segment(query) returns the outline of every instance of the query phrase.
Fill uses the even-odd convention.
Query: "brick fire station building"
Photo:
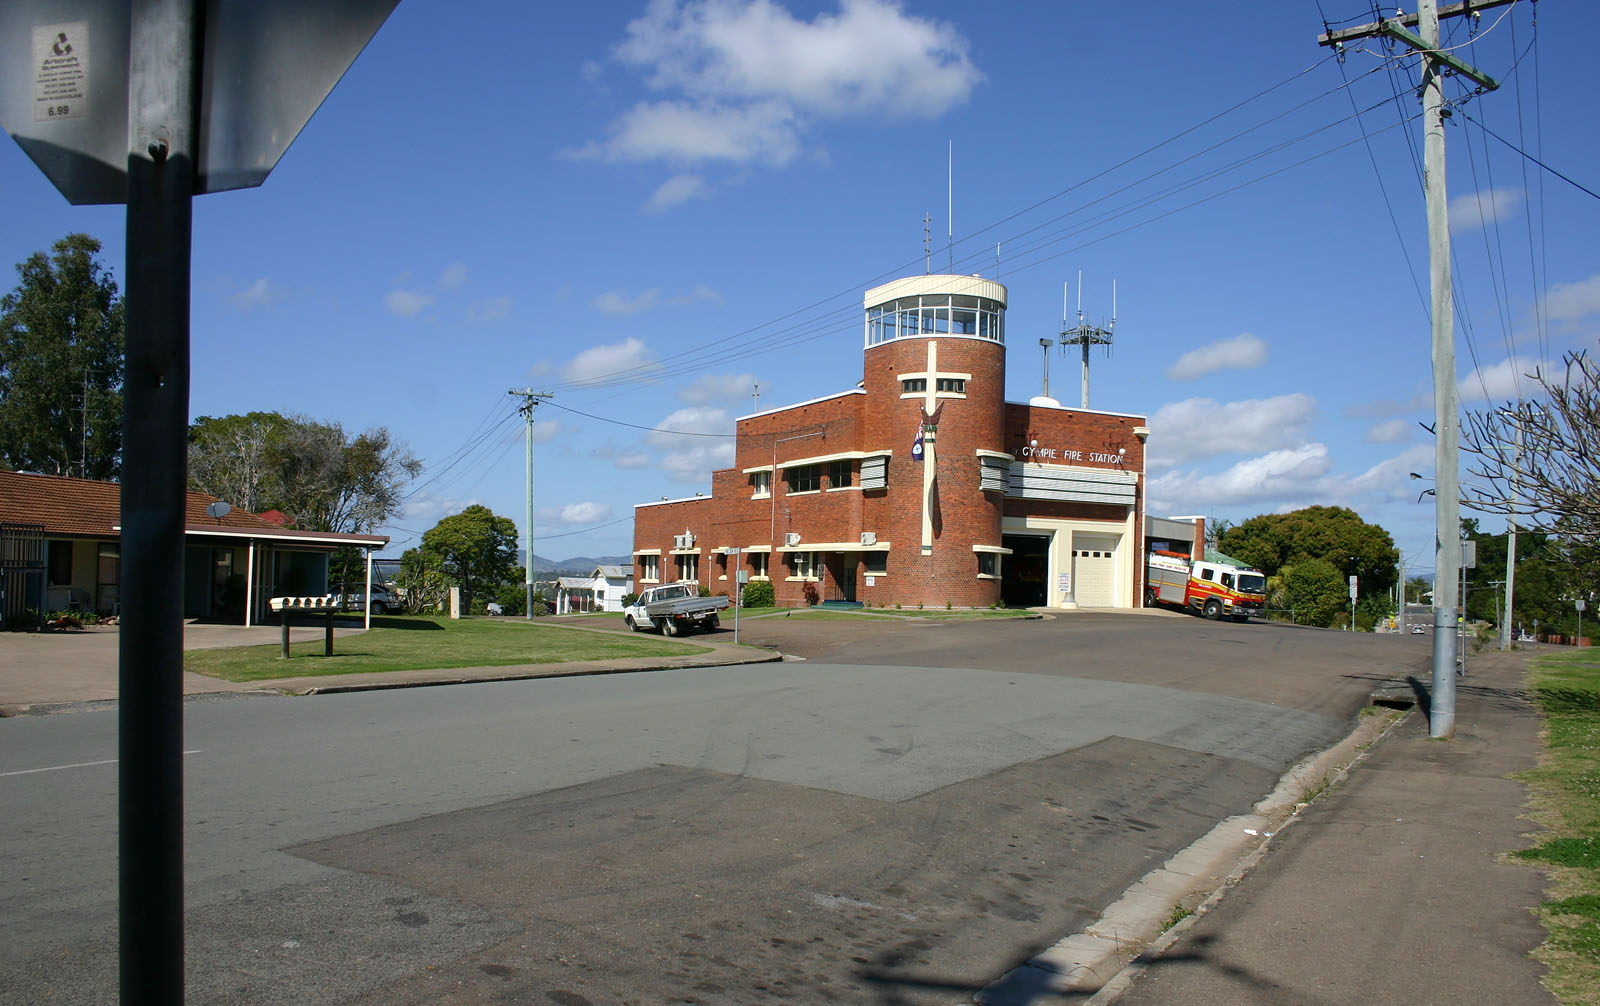
[[[696,581],[717,594],[734,594],[743,570],[750,579],[770,579],[780,605],[826,602],[938,607],[957,606],[1137,607],[1142,590],[1145,419],[1138,415],[1062,407],[1051,399],[1005,400],[1005,286],[973,275],[924,275],[894,281],[866,292],[863,380],[851,390],[736,419],[735,466],[713,472],[711,495],[638,504],[635,509],[634,581],[638,590],[655,582]]]

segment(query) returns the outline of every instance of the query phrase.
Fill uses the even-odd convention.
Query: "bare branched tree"
[[[1536,371],[1531,376],[1543,392],[1534,399],[1465,415],[1460,448],[1471,457],[1467,471],[1481,485],[1463,488],[1463,505],[1482,512],[1509,515],[1521,526],[1539,528],[1578,542],[1600,545],[1600,364],[1581,351],[1565,354],[1563,374]]]

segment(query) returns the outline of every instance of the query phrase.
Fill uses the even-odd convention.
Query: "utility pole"
[[[525,618],[531,620],[533,616],[534,573],[533,569],[534,481],[533,426],[535,408],[542,399],[550,399],[554,394],[547,392],[535,392],[530,388],[509,390],[508,394],[522,398],[522,405],[518,407],[525,420],[526,490],[525,550]]]
[[[1518,495],[1518,484],[1517,467],[1520,463],[1523,450],[1523,427],[1520,411],[1517,415],[1517,441],[1512,469],[1512,487],[1511,500],[1512,508],[1507,520],[1508,533],[1505,583],[1506,587],[1504,613],[1501,629],[1501,648],[1503,652],[1510,650],[1514,631],[1512,625],[1515,569],[1517,549],[1516,506]]]
[[[1326,32],[1318,38],[1319,45],[1333,46],[1342,58],[1344,41],[1381,36],[1395,39],[1421,54],[1424,145],[1424,181],[1429,239],[1436,454],[1436,546],[1432,683],[1429,732],[1431,738],[1452,738],[1455,724],[1456,629],[1461,623],[1456,578],[1461,568],[1458,427],[1449,229],[1447,212],[1444,121],[1451,113],[1444,103],[1442,81],[1446,68],[1477,82],[1484,90],[1495,90],[1499,83],[1440,47],[1439,19],[1465,15],[1515,2],[1511,0],[1472,0],[1440,9],[1436,0],[1419,0],[1418,12],[1352,28]]]
[[[1113,304],[1111,321],[1106,328],[1085,324],[1082,309],[1082,275],[1080,270],[1077,306],[1077,325],[1069,327],[1066,322],[1064,305],[1064,319],[1059,341],[1063,345],[1082,345],[1082,386],[1081,407],[1088,410],[1090,401],[1089,358],[1091,345],[1104,345],[1108,347],[1112,344],[1116,309],[1116,288],[1113,280]]]

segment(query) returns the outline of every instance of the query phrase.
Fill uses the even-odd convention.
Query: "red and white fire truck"
[[[1153,549],[1148,555],[1145,600],[1147,608],[1162,604],[1179,606],[1213,620],[1228,617],[1238,622],[1264,615],[1266,576],[1259,570],[1247,567],[1218,553],[1209,553],[1205,560],[1195,561],[1183,553]]]

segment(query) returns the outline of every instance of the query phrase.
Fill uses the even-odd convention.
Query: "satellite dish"
[[[217,500],[207,505],[205,512],[220,524],[221,520],[233,509],[230,504],[220,500]]]

